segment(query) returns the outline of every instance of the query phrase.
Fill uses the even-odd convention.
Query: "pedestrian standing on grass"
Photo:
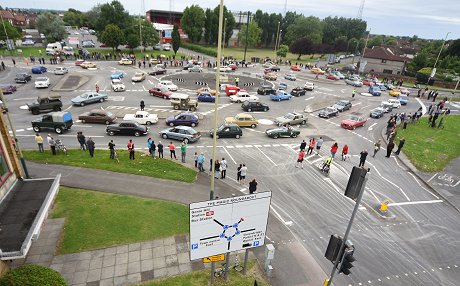
[[[342,155],[341,153],[342,157],[342,161],[345,161],[348,154],[348,145],[344,145],[343,149],[342,150]]]
[[[320,136],[318,140],[317,141],[316,146],[317,154],[318,156],[322,145],[324,141],[321,136]]]
[[[402,150],[403,147],[405,143],[405,138],[401,138],[399,142],[397,151],[394,153],[397,155],[399,155],[401,150]]]
[[[93,138],[89,137],[86,143],[89,153],[91,157],[94,157],[95,143],[92,139]]]
[[[332,146],[330,152],[331,152],[331,156],[334,160],[335,156],[335,155],[338,150],[338,144],[336,141]]]
[[[253,180],[249,182],[249,194],[252,194],[256,192],[257,188],[257,183],[255,177]]]
[[[44,152],[43,144],[43,140],[44,141],[42,136],[38,133],[36,133],[35,138],[36,144],[37,142],[38,148],[40,153]]]
[[[86,143],[86,139],[84,135],[83,135],[81,131],[80,131],[78,132],[77,133],[77,141],[78,141],[80,145],[80,149],[84,151],[87,149]]]
[[[110,156],[109,158],[113,160],[114,158],[115,160],[115,143],[114,145],[113,140],[110,140],[109,144],[108,142],[108,147],[110,152]]]
[[[176,148],[174,144],[172,142],[172,140],[168,146],[170,153],[170,157],[172,160],[174,155],[174,159],[178,160],[177,159],[175,152],[175,148]]]
[[[303,162],[305,155],[305,151],[302,149],[301,149],[298,155],[297,161],[295,166],[297,169],[300,165],[301,169],[303,169]]]
[[[133,141],[132,143],[132,139],[130,139],[127,145],[127,148],[129,152],[129,159],[131,160],[135,160],[135,147]]]
[[[221,178],[221,179],[225,179],[226,176],[227,162],[224,157],[223,157],[221,161],[220,162]]]
[[[154,141],[155,140],[152,140],[151,149],[150,147],[150,152],[153,158],[156,159],[156,145]]]
[[[186,155],[186,150],[188,146],[186,142],[184,141],[180,144],[181,154],[181,162],[183,163],[187,162],[185,161]]]
[[[49,134],[48,133],[47,140],[48,144],[50,147],[52,155],[56,155],[56,144],[54,138]]]
[[[147,148],[149,152],[150,156],[151,154],[152,143],[153,141],[151,137],[150,136],[147,141]]]
[[[389,158],[390,158],[391,153],[395,146],[394,142],[392,141],[390,141],[387,146],[387,153],[386,157]]]
[[[368,154],[367,150],[364,150],[360,152],[360,160],[359,167],[364,167],[365,162]]]
[[[161,158],[164,158],[163,153],[164,146],[161,142],[160,140],[157,146],[158,148],[158,154],[159,156],[157,157]]]

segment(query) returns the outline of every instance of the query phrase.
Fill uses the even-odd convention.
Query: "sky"
[[[399,36],[411,36],[416,35],[421,38],[432,39],[444,39],[449,31],[448,39],[460,39],[460,3],[456,0],[366,0],[363,11],[362,19],[366,21],[372,34],[381,34]],[[307,16],[313,15],[322,19],[328,16],[356,17],[362,0],[287,0],[286,10],[301,13]],[[68,0],[25,0],[21,1],[13,0],[4,0],[0,2],[3,7],[53,9],[65,10],[72,8],[83,11],[87,11],[99,3],[111,2],[111,0],[86,0],[82,1]],[[234,0],[223,2],[232,11],[244,10],[254,12],[258,9],[270,13],[285,13],[285,2],[281,0]],[[155,0],[143,0],[145,10],[169,10],[171,5],[173,11],[182,11],[186,7],[197,3],[203,8],[214,8],[221,2],[217,0]],[[140,15],[142,11],[142,0],[119,0],[130,14]]]

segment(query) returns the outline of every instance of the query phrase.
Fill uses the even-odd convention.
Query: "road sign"
[[[430,73],[430,78],[434,78],[436,74],[436,68],[433,68],[431,74]]]
[[[200,202],[190,204],[190,254],[191,260],[194,260],[228,252],[256,247],[264,245],[268,216],[271,199],[271,192],[264,192],[254,194],[228,198],[224,199]]]
[[[225,259],[225,255],[223,254],[218,254],[220,255],[216,255],[208,257],[204,257],[203,259],[203,263],[217,262],[222,261]]]

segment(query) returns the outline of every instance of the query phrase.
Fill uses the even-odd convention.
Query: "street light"
[[[450,33],[449,31],[446,35],[446,36],[442,44],[437,57],[435,62],[434,65],[432,72],[429,78],[428,79],[427,85],[430,81],[430,79],[434,77],[436,73],[436,66],[439,59],[441,53],[446,41],[448,36]]]
[[[277,34],[275,40],[275,51],[274,49],[275,55],[275,60],[277,57],[277,52],[276,54],[277,50],[278,41],[280,30],[279,31],[280,25],[280,21],[278,21]]]

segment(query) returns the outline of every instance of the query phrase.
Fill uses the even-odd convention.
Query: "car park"
[[[50,129],[54,130],[58,134],[62,134],[65,130],[70,130],[73,124],[72,116],[70,112],[51,112],[36,119],[31,122],[32,128],[35,132],[39,132],[43,129]]]
[[[107,125],[115,122],[117,118],[112,112],[103,110],[101,109],[95,109],[88,112],[85,112],[79,115],[78,120],[79,120],[83,123],[98,123],[105,124]]]
[[[134,121],[140,124],[145,125],[149,125],[154,124],[158,122],[158,118],[157,114],[152,114],[146,111],[138,111],[134,114],[126,114],[123,118],[124,121]]]
[[[339,111],[334,107],[327,107],[321,110],[320,109],[318,116],[322,118],[329,118],[333,116],[338,116]]]
[[[63,105],[61,100],[61,96],[57,95],[42,95],[38,96],[37,100],[29,104],[27,104],[28,108],[28,110],[32,112],[32,114],[36,115],[40,113],[42,111],[61,111],[61,109]]]
[[[364,126],[367,121],[367,119],[361,116],[355,115],[353,115],[348,118],[349,119],[343,120],[342,119],[341,126],[341,127],[350,130],[355,129],[358,127]]]
[[[384,113],[386,113],[386,110],[385,109],[381,107],[379,107],[372,109],[370,112],[370,117],[373,118],[380,118],[384,116]]]
[[[111,75],[111,79],[119,79],[123,78],[126,74],[125,72],[117,70],[118,71],[113,72]]]
[[[277,90],[275,94],[270,95],[270,99],[274,101],[290,100],[292,96],[292,95],[283,90]]]
[[[336,102],[333,107],[337,109],[340,113],[341,112],[351,109],[352,105],[352,103],[348,100],[340,100]]]
[[[404,94],[400,94],[398,97],[399,102],[400,100],[401,105],[407,105],[408,101],[409,101],[408,96]]]
[[[68,69],[65,67],[56,67],[54,71],[54,74],[57,75],[63,75],[68,73]]]
[[[106,133],[111,136],[118,135],[136,136],[137,137],[143,135],[147,135],[148,133],[149,128],[146,126],[141,125],[136,122],[130,121],[124,121],[126,122],[114,123],[116,124],[107,125],[106,129]]]
[[[363,82],[357,79],[345,79],[345,83],[352,86],[357,87],[361,87],[363,86]]]
[[[103,102],[109,98],[106,94],[102,94],[95,92],[86,92],[76,97],[71,100],[72,104],[76,106],[84,106],[88,104],[99,102]]]
[[[167,88],[161,87],[154,87],[150,89],[149,90],[149,94],[153,96],[160,97],[161,97],[165,99],[170,99],[170,98],[173,93],[168,90]]]
[[[273,94],[275,93],[275,89],[273,89],[272,85],[264,85],[260,86],[257,90],[257,94],[262,95]]]
[[[304,125],[307,123],[308,119],[309,118],[305,115],[297,112],[290,112],[283,116],[279,117],[277,117],[274,121],[275,124],[279,126],[300,124]]]
[[[230,96],[230,100],[233,102],[240,103],[246,101],[258,101],[259,99],[258,97],[254,95],[250,95],[248,92],[244,91],[239,91],[237,94]]]
[[[191,99],[189,95],[187,94],[173,93],[170,98],[170,103],[172,107],[173,105],[174,110],[180,110],[178,109],[186,110],[195,111],[198,105],[198,104],[197,100]]]
[[[154,67],[147,73],[150,75],[155,75],[166,74],[167,72],[167,70],[161,67]]]
[[[267,111],[270,109],[268,105],[264,103],[258,102],[244,101],[242,104],[242,109],[247,112],[258,111]]]
[[[300,133],[300,131],[289,126],[290,127],[286,127],[282,126],[282,127],[271,128],[266,130],[265,132],[267,136],[272,138],[276,139],[280,137],[287,137],[296,138]]]
[[[401,107],[401,103],[400,103],[399,99],[395,99],[391,98],[392,99],[388,99],[387,102],[393,105],[393,108],[399,108]]]
[[[225,120],[226,123],[232,123],[237,125],[241,127],[249,127],[254,128],[258,125],[258,121],[255,118],[255,117],[250,114],[244,113],[240,113],[232,117],[226,117]]]
[[[121,80],[121,79],[116,78],[111,80],[111,89],[116,92],[126,91],[125,90],[125,86]]]
[[[198,96],[198,98],[197,98],[199,102],[210,102],[214,103],[215,101],[215,96],[208,92],[201,92]]]
[[[371,85],[373,86],[369,86],[368,91],[372,96],[379,96],[381,95],[381,91],[379,87],[376,85]]]
[[[306,90],[303,88],[299,86],[294,88],[293,88],[290,93],[292,96],[296,96],[297,97],[302,96],[306,94]]]
[[[167,139],[172,139],[181,141],[186,143],[198,141],[201,137],[201,133],[197,131],[191,127],[187,126],[175,126],[177,127],[173,127],[165,129],[159,132],[159,134],[162,138]]]
[[[121,65],[132,65],[133,63],[131,59],[123,58],[119,61],[118,60],[118,64]]]
[[[199,73],[203,72],[203,70],[200,66],[196,65],[193,65],[192,67],[188,69],[190,73],[191,72],[199,72]]]
[[[166,88],[170,91],[177,91],[178,88],[177,85],[173,84],[173,82],[169,80],[163,80],[158,84],[159,88],[161,86]]]
[[[50,81],[48,77],[37,77],[35,81],[35,88],[48,88],[50,85]]]
[[[146,76],[147,75],[143,72],[136,72],[132,78],[132,81],[135,82],[141,82],[145,80]]]
[[[296,76],[293,74],[285,74],[284,78],[287,80],[296,81]]]
[[[216,96],[216,90],[210,89],[210,88],[206,86],[207,87],[203,87],[196,90],[196,94],[199,94],[205,92],[209,93],[214,96],[215,94]]]
[[[46,72],[47,72],[47,68],[43,66],[39,65],[37,66],[32,67],[31,72],[34,74],[42,74]]]
[[[304,85],[304,89],[306,90],[313,91],[315,86],[314,87],[314,83],[308,82],[307,81]]]
[[[26,83],[31,80],[31,75],[30,75],[26,73],[20,73],[16,74],[15,78],[15,82],[18,83]]]
[[[216,137],[217,139],[222,138],[234,138],[239,139],[242,135],[243,134],[242,130],[238,125],[231,123],[225,123],[221,125],[216,129]],[[210,129],[209,133],[211,137],[213,137],[214,131],[214,129]]]
[[[165,121],[166,125],[173,126],[179,126],[181,125],[186,126],[190,126],[194,127],[198,125],[199,123],[199,119],[197,115],[193,113],[186,112],[182,113],[181,113],[174,116],[167,117]]]
[[[301,68],[299,66],[295,65],[291,65],[290,69],[293,71],[301,71]]]

